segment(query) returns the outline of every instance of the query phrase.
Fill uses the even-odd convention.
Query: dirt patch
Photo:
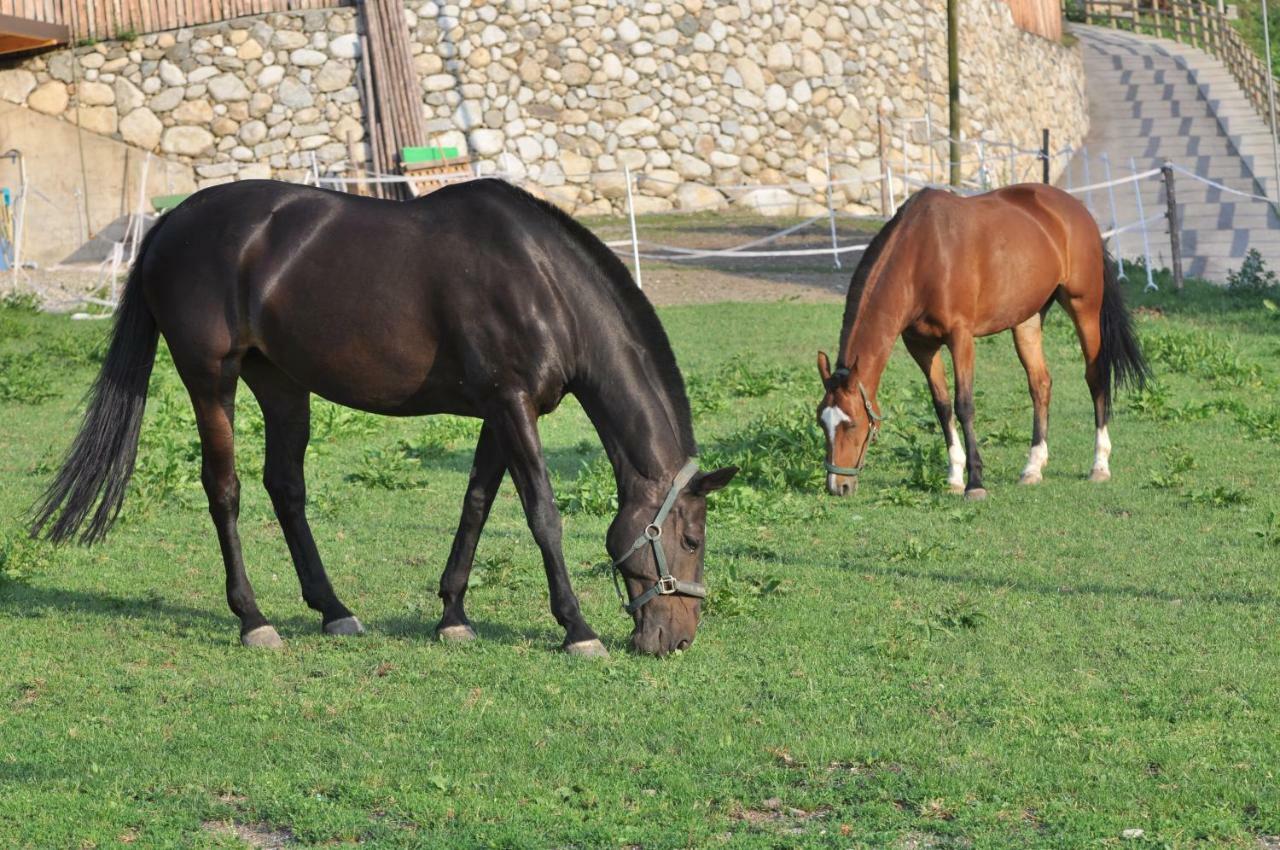
[[[286,828],[277,828],[264,823],[248,823],[235,820],[227,821],[206,821],[202,823],[202,828],[211,834],[233,836],[248,846],[262,850],[284,850],[292,845],[294,841],[293,833]]]

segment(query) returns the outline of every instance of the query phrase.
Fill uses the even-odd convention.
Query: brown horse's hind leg
[[[202,480],[223,557],[226,574],[226,593],[229,607],[241,622],[241,642],[247,646],[278,648],[283,645],[277,633],[260,611],[244,567],[237,527],[239,507],[240,483],[235,473],[234,450],[234,410],[238,363],[236,358],[229,356],[205,369],[194,369],[179,362],[179,370],[191,396],[202,446]]]
[[[1074,321],[1085,362],[1085,377],[1093,401],[1095,416],[1095,455],[1089,478],[1097,483],[1110,480],[1109,458],[1111,453],[1111,444],[1108,431],[1107,386],[1099,361],[1102,342],[1100,319],[1101,293],[1096,298],[1076,297],[1063,297],[1060,301]]]
[[[948,487],[951,493],[964,493],[964,473],[966,455],[957,432],[939,343],[904,339],[907,349],[924,374],[932,396],[935,411],[941,427],[948,451]]]
[[[477,637],[465,614],[464,599],[478,541],[506,469],[506,455],[494,426],[486,422],[481,431],[476,450],[467,491],[464,499],[461,517],[446,567],[441,577],[439,594],[444,604],[443,614],[436,631],[439,638],[446,641],[468,641]]]
[[[1048,422],[1052,380],[1044,358],[1042,346],[1042,313],[1037,313],[1013,329],[1013,334],[1016,351],[1026,371],[1033,408],[1033,423],[1031,443],[1027,464],[1022,473],[1020,481],[1024,484],[1036,484],[1042,480],[1042,471],[1049,457],[1047,441]]]
[[[287,543],[306,604],[321,614],[324,633],[335,635],[350,635],[363,633],[363,627],[335,594],[325,571],[306,517],[306,491],[304,473],[304,457],[309,438],[309,393],[254,351],[243,360],[242,375],[257,399],[264,415],[265,431],[265,455],[263,480]]]
[[[984,499],[987,494],[982,481],[983,466],[973,421],[975,413],[973,388],[975,361],[975,348],[973,335],[966,330],[954,332],[948,343],[953,359],[956,392],[955,413],[961,424],[965,438],[967,478],[965,496],[970,499]]]
[[[607,655],[604,646],[582,616],[578,600],[573,592],[562,552],[562,523],[555,500],[537,429],[537,414],[532,401],[525,394],[518,394],[503,401],[492,418],[501,441],[508,451],[508,466],[520,497],[530,529],[541,551],[550,592],[550,607],[555,618],[567,633],[562,647],[571,654],[594,656]]]

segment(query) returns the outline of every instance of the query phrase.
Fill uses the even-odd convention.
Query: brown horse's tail
[[[1116,262],[1103,244],[1102,248],[1104,281],[1100,317],[1101,344],[1097,364],[1102,379],[1106,414],[1110,417],[1113,391],[1122,386],[1141,390],[1151,373],[1135,333],[1131,317],[1125,305],[1123,290],[1118,278]]]
[[[146,234],[123,292],[107,354],[99,374],[87,396],[87,406],[82,425],[58,473],[33,510],[34,516],[30,530],[32,537],[43,535],[57,544],[80,534],[80,542],[87,545],[103,538],[120,511],[133,470],[150,377],[157,348],[158,328],[141,292],[140,272],[149,244],[165,222],[163,218]]]

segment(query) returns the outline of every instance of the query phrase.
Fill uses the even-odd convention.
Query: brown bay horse
[[[614,254],[586,229],[552,206],[498,180],[452,185],[411,203],[381,201],[270,181],[239,182],[200,191],[162,219],[147,235],[125,289],[105,362],[89,397],[83,426],[37,511],[32,533],[91,543],[103,537],[120,510],[133,467],[158,336],[163,334],[193,404],[202,446],[202,479],[225,566],[227,598],[246,646],[278,647],[282,641],[257,606],[242,557],[237,525],[240,487],[234,461],[233,422],[237,385],[242,378],[264,410],[266,449],[263,478],[293,559],[306,603],[321,614],[324,633],[357,634],[364,628],[335,595],[307,523],[303,469],[312,393],[353,408],[395,416],[451,413],[483,419],[459,526],[439,585],[444,612],[436,631],[443,640],[476,637],[462,605],[478,539],[504,474],[510,471],[545,567],[553,615],[565,631],[564,650],[585,656],[606,651],[580,612],[561,549],[562,530],[536,423],[572,392],[595,425],[616,475],[620,508],[605,542],[628,593],[634,650],[658,655],[686,647],[693,641],[702,602],[706,495],[728,483],[737,469],[698,472],[689,403],[669,341],[652,307]]]
[[[1094,219],[1081,203],[1063,191],[1043,184],[1021,184],[966,198],[929,188],[913,196],[871,242],[850,282],[835,370],[824,352],[817,355],[824,391],[817,418],[827,437],[827,488],[834,496],[851,494],[881,421],[876,396],[883,371],[899,334],[926,378],[949,451],[949,489],[983,499],[982,465],[973,420],[974,338],[1012,329],[1017,354],[1026,370],[1033,407],[1031,447],[1021,483],[1039,484],[1048,456],[1047,436],[1051,381],[1042,350],[1042,320],[1053,303],[1058,302],[1073,320],[1085,360],[1085,377],[1093,400],[1096,435],[1091,480],[1110,479],[1108,424],[1114,387],[1127,383],[1140,387],[1149,375],[1110,259]],[[957,432],[940,349],[945,344],[952,354],[955,386],[954,414],[964,432],[963,444]]]

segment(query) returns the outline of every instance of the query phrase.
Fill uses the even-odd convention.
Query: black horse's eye
[[[688,535],[683,535],[683,545],[687,552],[696,552],[701,545],[701,541]]]

